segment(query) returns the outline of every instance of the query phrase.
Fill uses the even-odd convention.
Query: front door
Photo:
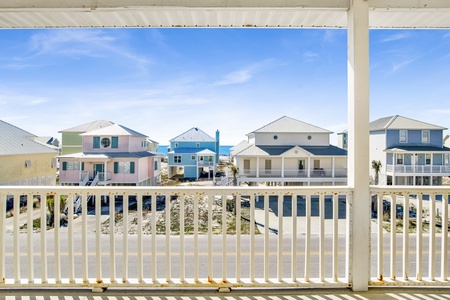
[[[104,164],[94,164],[94,179],[99,172],[102,173],[104,172]]]

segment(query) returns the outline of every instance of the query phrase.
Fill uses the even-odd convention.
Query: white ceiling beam
[[[68,1],[54,0],[2,0],[0,3],[0,9],[109,9],[114,8],[135,9],[163,7],[170,8],[280,8],[284,9],[303,8],[311,8],[318,9],[323,8],[344,9],[348,9],[350,0],[253,0],[72,0]]]

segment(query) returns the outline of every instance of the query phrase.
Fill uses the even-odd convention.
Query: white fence
[[[354,259],[350,237],[352,200],[352,190],[347,187],[274,187],[267,188],[211,187],[164,188],[160,187],[98,187],[0,187],[0,227],[1,231],[0,264],[1,288],[34,287],[89,287],[95,289],[114,287],[212,287],[221,289],[244,287],[351,287],[350,259]],[[382,187],[371,187],[371,192],[379,198],[374,204],[380,213],[372,220],[369,215],[364,226],[372,224],[372,242],[371,251],[370,286],[390,285],[401,286],[448,286],[448,230],[442,230],[448,226],[448,189],[405,187],[401,189]],[[416,228],[429,228],[427,234],[421,230],[407,234],[399,233],[397,221],[397,202],[408,212],[412,202],[416,205]],[[78,196],[82,198],[82,213],[78,218],[73,215],[73,201],[68,201],[67,216],[60,212],[63,202],[59,200],[48,206],[51,199],[73,199]],[[28,199],[39,199],[40,208],[33,208],[33,201],[27,201],[26,208],[20,206],[24,196]],[[401,216],[404,228],[409,232],[410,214],[406,212]],[[437,233],[435,229],[438,205],[442,231]],[[49,210],[54,210],[53,224],[65,224],[53,227],[49,221]],[[10,204],[13,195],[14,208],[6,214]],[[390,202],[389,217],[384,207]],[[89,201],[94,196],[102,201]],[[34,224],[34,230],[27,224]]]

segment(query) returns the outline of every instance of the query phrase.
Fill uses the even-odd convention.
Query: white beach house
[[[230,152],[235,164],[239,169],[238,174],[238,183],[246,182],[251,185],[264,182],[275,185],[345,185],[347,181],[347,151],[329,144],[331,131],[288,117],[284,116],[248,134],[246,140],[233,147]]]

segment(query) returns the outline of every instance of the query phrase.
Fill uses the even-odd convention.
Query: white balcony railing
[[[303,170],[295,169],[287,169],[283,170],[278,168],[273,168],[271,169],[259,169],[259,171],[256,169],[243,169],[239,174],[240,177],[245,177],[249,178],[256,177],[257,173],[259,177],[263,177],[280,178],[284,177],[289,178],[308,178],[308,170],[302,169]],[[334,171],[330,168],[319,168],[310,170],[309,175],[310,178],[316,178],[323,177],[328,178],[339,177],[343,178],[347,177],[347,169],[343,168],[335,168]]]
[[[387,172],[393,172],[401,174],[431,174],[429,173],[438,174],[450,174],[450,166],[448,165],[387,165],[386,168]]]
[[[174,187],[89,187],[0,187],[0,279],[0,288],[47,287],[90,287],[94,289],[113,287],[210,287],[222,288],[245,287],[346,287],[352,286],[350,264],[362,252],[353,250],[350,244],[353,194],[349,187]],[[372,198],[379,214],[371,221],[368,215],[361,226],[372,226],[372,245],[367,245],[371,251],[370,286],[448,286],[448,200],[450,188],[425,187],[407,187],[397,188],[372,186],[369,191],[379,199]],[[82,215],[75,219],[73,201],[68,201],[67,216],[60,212],[63,202],[54,199],[78,199],[82,199]],[[100,199],[91,208],[89,199]],[[27,200],[25,208],[20,206],[25,196]],[[7,218],[6,209],[12,210],[12,216]],[[52,218],[48,207],[55,212]],[[65,225],[54,227],[49,223]],[[11,195],[14,205],[11,209]]]
[[[369,285],[380,286],[394,285],[401,286],[448,286],[449,282],[448,271],[448,260],[450,253],[448,245],[449,226],[449,207],[450,187],[414,187],[410,186],[398,188],[394,187],[379,187],[371,186],[371,192],[375,197],[373,201],[377,211],[377,216],[372,223],[378,233],[372,243],[372,262],[376,263],[371,270],[372,279]]]

